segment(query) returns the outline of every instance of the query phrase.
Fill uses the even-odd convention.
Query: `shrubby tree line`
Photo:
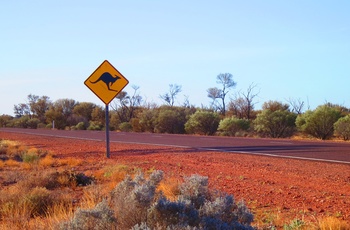
[[[182,91],[182,86],[175,84],[169,84],[169,91],[159,96],[164,101],[163,105],[146,103],[140,95],[138,86],[133,86],[131,95],[123,90],[110,104],[110,129],[122,131],[181,134],[219,135],[232,136],[257,136],[275,138],[287,138],[296,134],[318,138],[324,140],[338,137],[348,141],[350,137],[350,109],[340,105],[328,103],[319,106],[315,109],[303,112],[305,103],[299,99],[288,99],[286,103],[278,101],[268,101],[262,104],[262,110],[254,110],[259,92],[256,84],[252,83],[246,91],[238,91],[235,95],[228,98],[230,92],[237,84],[233,79],[232,74],[224,73],[217,76],[217,84],[220,86],[207,89],[207,96],[212,100],[209,106],[195,107],[189,103],[188,96],[182,105],[175,106],[177,95]],[[29,94],[26,102],[14,106],[15,117],[4,115],[0,116],[0,127],[41,128],[51,128],[73,130],[103,130],[105,126],[105,108],[90,102],[79,102],[72,99],[60,99],[54,102],[47,96],[40,96]]]

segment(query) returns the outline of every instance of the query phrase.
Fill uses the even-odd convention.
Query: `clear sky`
[[[44,95],[49,96],[52,101],[65,98],[91,102],[104,105],[82,82],[106,59],[116,67],[131,83],[124,89],[131,94],[133,85],[139,86],[141,95],[146,102],[163,103],[158,96],[168,91],[170,83],[181,85],[183,90],[177,98],[177,105],[182,104],[187,96],[191,104],[208,106],[210,102],[206,90],[211,87],[219,86],[216,82],[216,76],[221,73],[232,73],[237,84],[231,96],[240,90],[246,91],[249,85],[253,83],[258,85],[257,109],[261,108],[261,104],[269,100],[278,100],[286,103],[289,98],[300,99],[306,102],[312,109],[326,102],[341,104],[350,108],[350,0],[264,0],[219,0],[215,1],[203,0],[179,0],[175,1],[155,0],[106,1],[80,0],[65,0],[55,1],[35,0],[31,1],[20,0],[16,1],[1,1],[0,6],[0,114],[13,114],[13,105],[26,102],[27,94]]]

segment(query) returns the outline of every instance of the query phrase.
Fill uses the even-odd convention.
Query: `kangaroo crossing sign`
[[[107,105],[118,95],[129,82],[119,71],[106,60],[85,80],[84,84],[98,97]]]

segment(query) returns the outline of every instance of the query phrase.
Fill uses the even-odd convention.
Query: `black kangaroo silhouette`
[[[108,89],[108,90],[113,91],[119,92],[116,90],[114,90],[109,87],[113,85],[113,83],[115,83],[119,78],[120,80],[120,77],[116,75],[115,76],[114,78],[110,73],[106,72],[104,72],[97,80],[93,82],[91,80],[90,82],[94,84],[100,81],[103,81],[106,85]]]

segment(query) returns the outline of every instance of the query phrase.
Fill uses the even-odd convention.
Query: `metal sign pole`
[[[106,157],[109,158],[110,158],[110,153],[109,138],[109,107],[107,103],[106,106],[105,111],[105,115],[106,127],[105,125],[106,133]]]

